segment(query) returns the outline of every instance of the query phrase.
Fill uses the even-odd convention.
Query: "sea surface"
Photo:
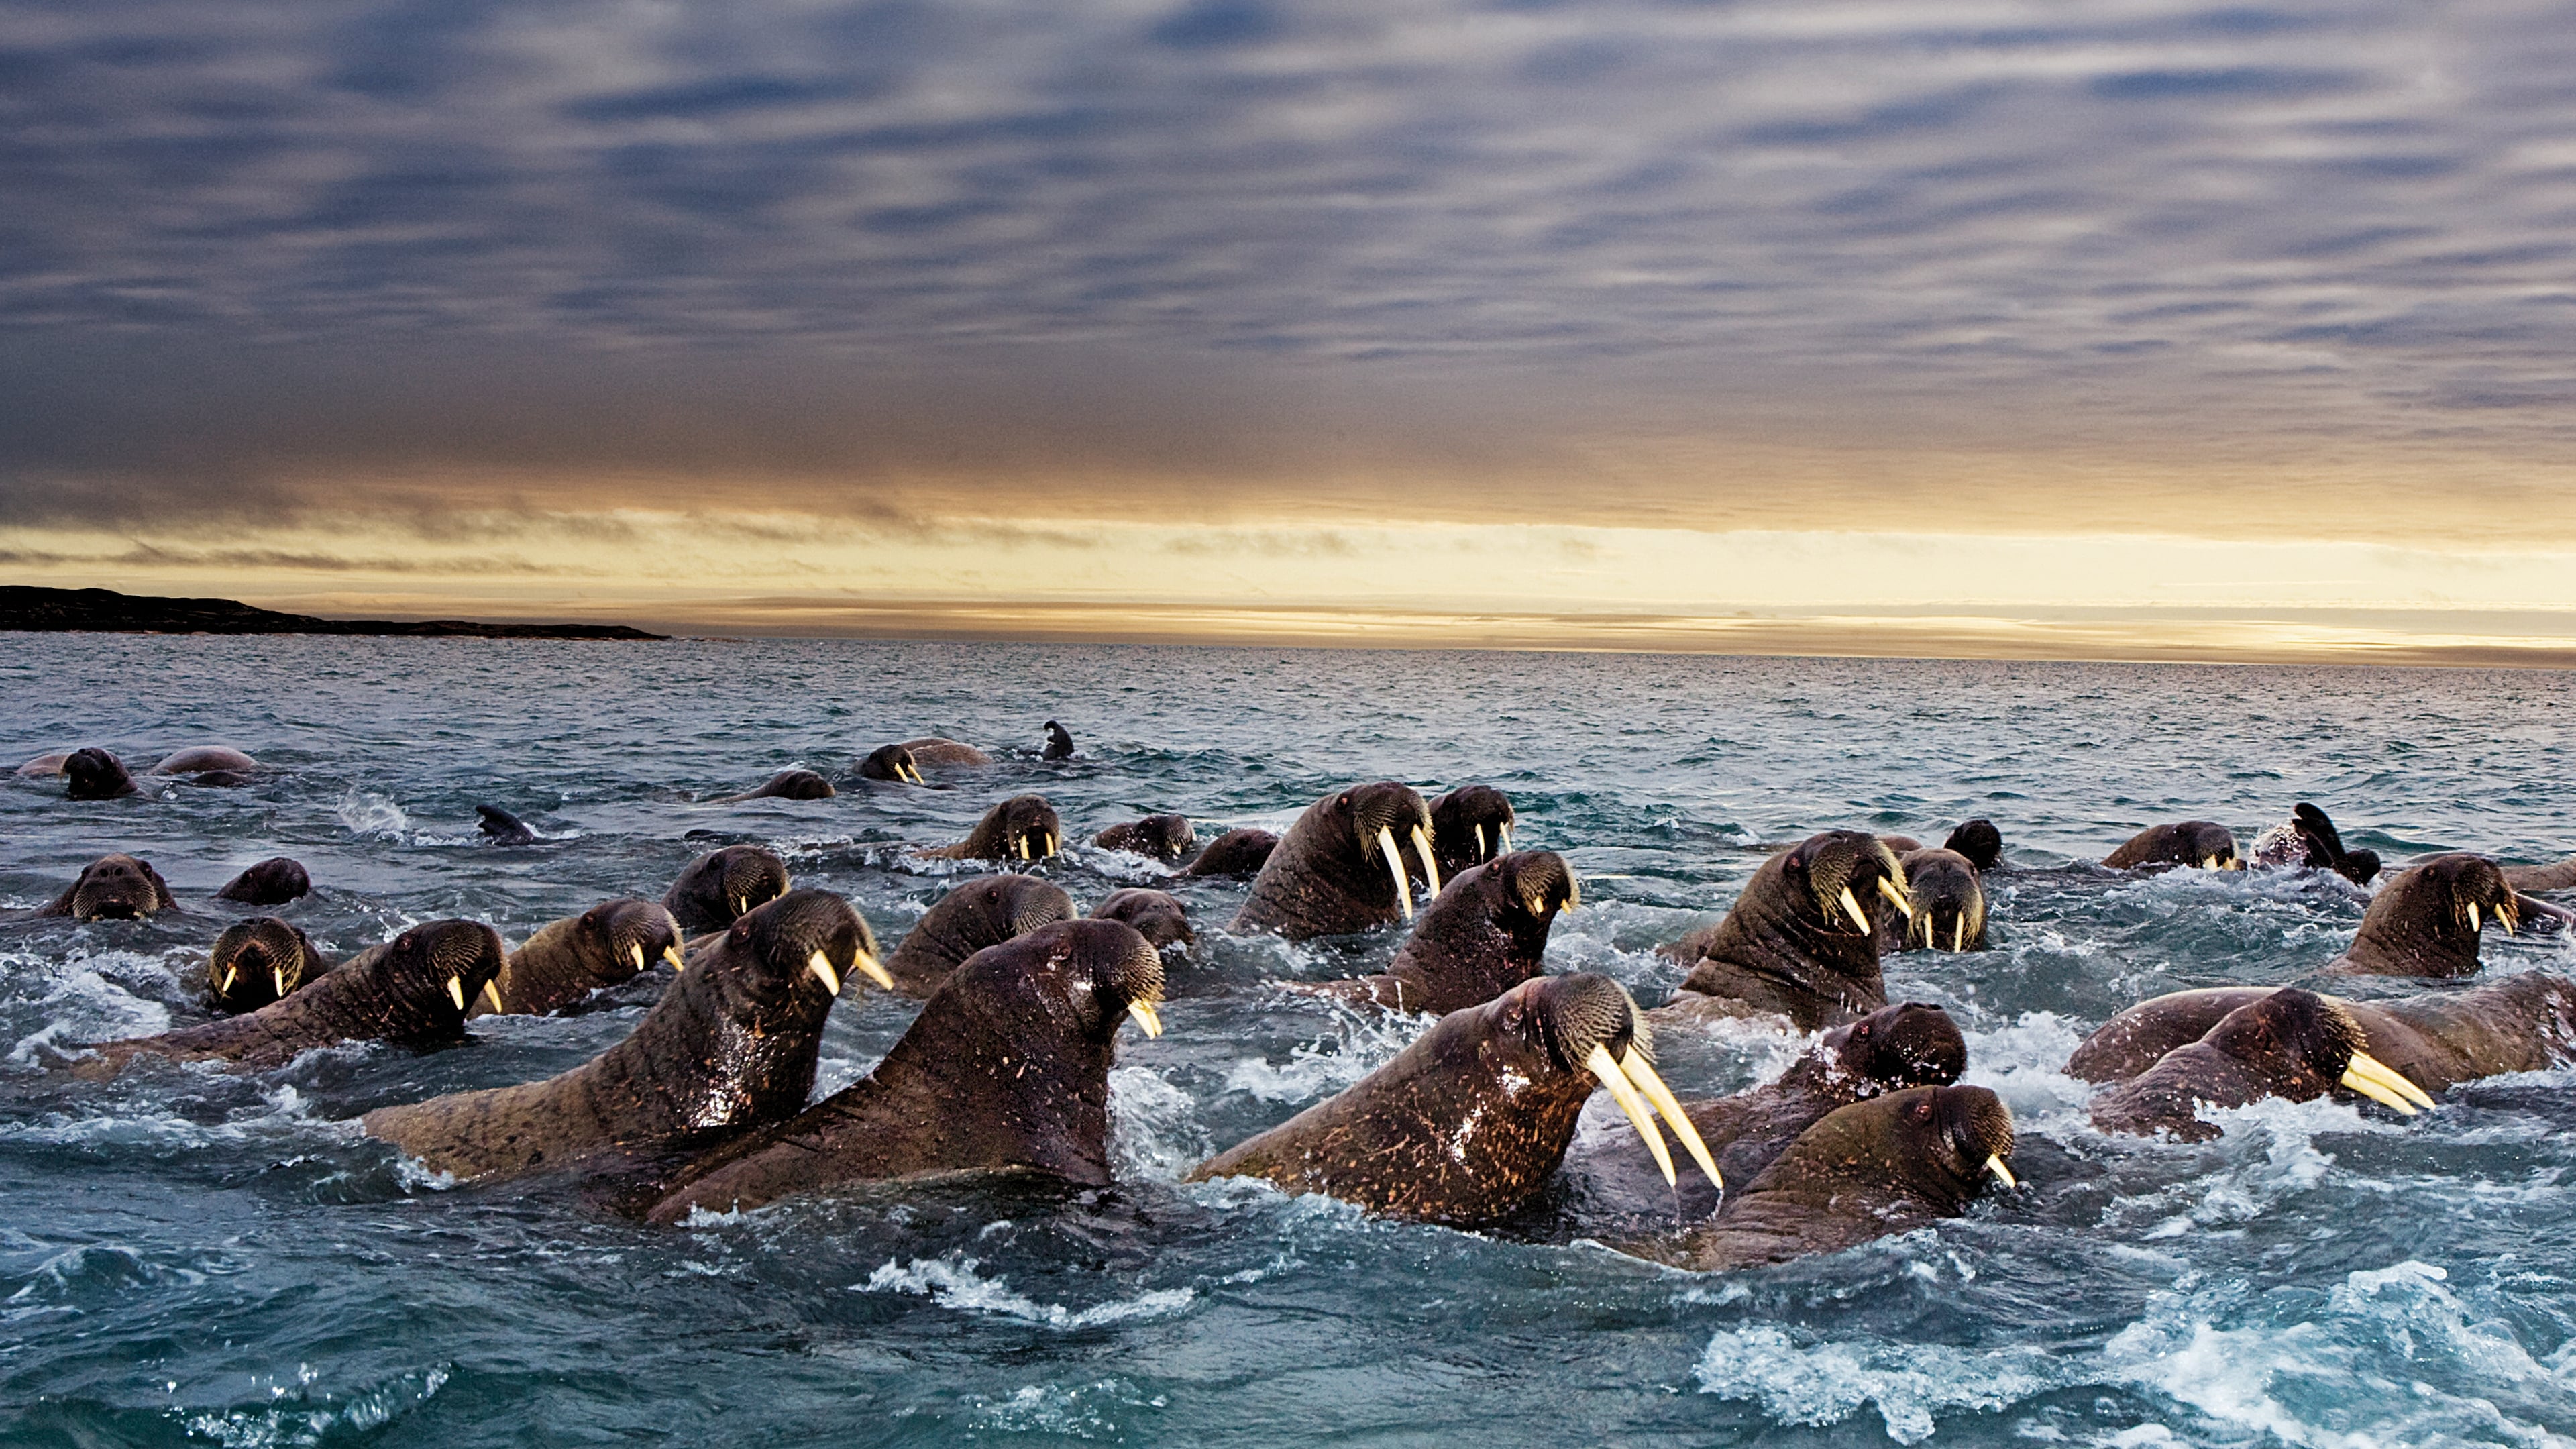
[[[0,635],[0,755],[107,745],[140,770],[170,748],[221,741],[272,766],[254,785],[73,804],[56,781],[0,781],[0,909],[37,907],[105,851],[146,855],[187,909],[146,923],[0,922],[0,1439],[13,1444],[1328,1444],[2570,1445],[2576,1435],[2576,1071],[2471,1084],[2412,1122],[2332,1103],[2256,1105],[2202,1146],[2100,1136],[2060,1064],[2085,1033],[2127,1003],[2178,987],[2298,981],[2349,941],[2366,896],[2330,877],[2270,872],[2119,878],[2088,865],[2144,824],[2207,816],[2250,838],[2306,798],[2390,861],[2455,847],[2536,863],[2576,849],[2576,674],[767,641],[634,643]],[[852,1190],[677,1230],[604,1219],[558,1190],[456,1188],[354,1129],[369,1107],[552,1075],[618,1041],[644,1007],[478,1021],[468,1046],[427,1055],[347,1045],[265,1072],[147,1064],[104,1086],[48,1072],[52,1047],[192,1023],[205,948],[237,911],[208,896],[245,864],[286,853],[310,867],[318,893],[282,912],[343,953],[438,916],[486,919],[512,939],[611,896],[658,893],[693,854],[754,840],[859,905],[887,946],[973,864],[917,861],[904,847],[957,839],[991,802],[1035,789],[1061,810],[1073,849],[1040,869],[1083,904],[1164,871],[1078,842],[1153,811],[1280,830],[1330,789],[1387,776],[1432,789],[1485,780],[1514,798],[1520,845],[1563,851],[1583,874],[1583,907],[1557,922],[1549,966],[1612,973],[1652,1005],[1679,977],[1651,948],[1719,915],[1769,848],[1836,826],[1927,836],[1982,814],[2007,840],[1989,952],[1891,957],[1890,994],[1945,1004],[1968,1033],[1970,1073],[2017,1113],[2023,1193],[1986,1195],[1965,1217],[1848,1252],[1727,1276],[1675,1273],[1536,1224],[1481,1235],[1371,1220],[1338,1202],[1178,1180],[1194,1162],[1347,1086],[1430,1024],[1352,1014],[1269,984],[1380,968],[1399,933],[1296,946],[1223,934],[1242,885],[1181,884],[1203,940],[1171,965],[1163,1038],[1125,1034],[1113,1080],[1118,1184],[1086,1193],[967,1178]],[[999,763],[935,789],[860,784],[825,802],[708,803],[792,765],[839,774],[876,744],[933,732],[986,745]],[[1662,1044],[1667,1077],[1684,1093],[1735,1090],[1780,1069],[1806,1041],[1745,1029]],[[855,985],[831,1017],[818,1092],[856,1079],[900,1036],[916,1007]],[[2567,937],[2489,935],[2487,973],[2576,969]],[[513,809],[546,838],[522,850],[483,844],[472,806]],[[1047,718],[1078,737],[1073,761],[1038,758]]]

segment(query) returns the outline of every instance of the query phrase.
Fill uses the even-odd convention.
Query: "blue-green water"
[[[0,923],[0,1436],[20,1443],[1612,1443],[2567,1444],[2576,1433],[2576,1073],[2476,1083],[2408,1123],[2327,1103],[2250,1107],[2198,1147],[2100,1137],[2058,1065],[2083,1033],[2129,1001],[2186,985],[2297,980],[2348,940],[2364,898],[2335,880],[2275,874],[2118,879],[2081,867],[2147,822],[2207,815],[2250,835],[2309,798],[2384,857],[2466,846],[2534,862],[2576,846],[2576,675],[789,642],[654,645],[0,635],[0,756],[103,743],[141,767],[170,747],[224,741],[277,767],[256,785],[75,805],[55,782],[0,782],[0,907],[33,907],[109,849],[153,859],[191,913],[143,923]],[[1985,814],[2008,840],[1989,953],[1892,957],[1891,993],[1945,1003],[1969,1033],[1971,1072],[2015,1108],[2026,1193],[1982,1200],[1966,1218],[1848,1253],[1720,1278],[1673,1273],[1579,1242],[1396,1225],[1242,1184],[1178,1185],[1191,1163],[1358,1078],[1428,1022],[1360,1019],[1263,983],[1380,966],[1396,936],[1298,946],[1221,935],[1241,885],[1182,886],[1204,940],[1174,968],[1164,1038],[1126,1037],[1113,1081],[1120,1183],[1079,1195],[960,1180],[862,1190],[678,1231],[602,1219],[557,1192],[443,1188],[352,1127],[369,1106],[552,1074],[617,1040],[641,1010],[480,1022],[470,1046],[429,1056],[346,1046],[264,1074],[150,1064],[105,1087],[47,1076],[41,1044],[142,1033],[195,1019],[185,975],[232,912],[205,897],[244,864],[281,852],[308,864],[319,893],[283,912],[343,952],[440,915],[486,918],[512,937],[615,894],[657,895],[683,861],[716,843],[756,839],[858,904],[890,945],[961,867],[906,864],[900,844],[950,840],[1007,793],[1045,792],[1075,839],[1153,810],[1279,829],[1330,787],[1375,778],[1499,784],[1519,807],[1518,844],[1562,850],[1585,875],[1584,908],[1558,922],[1550,966],[1614,973],[1651,1004],[1678,975],[1650,949],[1721,911],[1770,843],[1841,825],[1930,835]],[[1000,764],[945,791],[859,786],[830,801],[697,804],[797,763],[837,773],[874,744],[936,731],[998,748]],[[1788,1060],[1796,1039],[1743,1032],[1662,1045],[1677,1088],[1731,1091]],[[820,1091],[854,1079],[899,1036],[914,1007],[855,987],[832,1018]],[[1160,870],[1081,847],[1043,869],[1084,904]],[[2492,941],[2487,970],[2576,969],[2564,936]],[[550,840],[513,852],[478,844],[473,803],[518,811]],[[1080,738],[1076,761],[1037,759],[1045,718]]]

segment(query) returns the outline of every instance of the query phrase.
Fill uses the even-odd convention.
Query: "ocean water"
[[[2299,980],[2349,940],[2365,898],[2335,880],[2275,874],[2117,879],[2085,865],[2145,823],[2206,815],[2250,836],[2306,798],[2391,860],[2450,847],[2539,862],[2576,849],[2576,676],[2562,674],[753,641],[634,644],[0,635],[0,754],[106,744],[140,768],[171,747],[224,741],[276,767],[253,786],[75,805],[52,782],[0,781],[0,909],[32,908],[110,849],[154,860],[189,909],[149,923],[0,922],[0,1441],[37,1444],[1591,1444],[2570,1445],[2576,1434],[2576,1072],[2491,1079],[2411,1122],[2328,1103],[2249,1107],[2201,1146],[2101,1137],[2059,1064],[2090,1027],[2140,997],[2192,985]],[[1550,967],[1610,972],[1651,1005],[1678,977],[1651,947],[1719,914],[1771,844],[1842,825],[1931,836],[1985,814],[2008,841],[1987,953],[1892,957],[1891,994],[1943,1002],[1968,1032],[1970,1073],[2015,1109],[2025,1192],[1983,1198],[1967,1217],[1845,1253],[1725,1277],[1671,1272],[1541,1227],[1477,1234],[1373,1221],[1336,1202],[1177,1180],[1195,1161],[1353,1082],[1429,1024],[1352,1015],[1266,984],[1377,968],[1397,935],[1295,946],[1222,935],[1241,885],[1182,886],[1204,940],[1172,969],[1164,1038],[1125,1037],[1113,1085],[1120,1181],[1102,1192],[963,1179],[852,1190],[680,1230],[605,1220],[558,1191],[456,1188],[355,1132],[368,1107],[553,1074],[614,1043],[643,1008],[480,1022],[469,1046],[425,1056],[351,1045],[263,1073],[148,1064],[103,1087],[48,1074],[46,1045],[149,1032],[195,1019],[188,974],[232,912],[206,897],[244,864],[278,853],[307,863],[319,892],[283,912],[343,952],[441,915],[488,919],[512,938],[612,895],[657,893],[692,854],[735,840],[771,844],[806,883],[849,894],[889,946],[968,865],[908,861],[904,844],[953,840],[995,799],[1034,788],[1056,802],[1072,840],[1149,811],[1278,828],[1332,787],[1385,776],[1432,788],[1481,779],[1514,797],[1521,845],[1563,851],[1584,875],[1584,907],[1558,922]],[[837,773],[876,744],[928,732],[993,746],[1001,762],[947,790],[859,786],[828,802],[704,803],[795,764]],[[1780,1068],[1802,1039],[1746,1030],[1662,1044],[1668,1077],[1684,1092],[1734,1090]],[[832,1016],[819,1091],[858,1077],[904,1030],[911,1004],[854,990]],[[1079,845],[1042,869],[1084,905],[1161,870]],[[2555,934],[2489,942],[2487,971],[2576,970],[2576,947]],[[512,808],[547,838],[533,850],[481,845],[473,804]],[[1037,759],[1046,718],[1076,732],[1077,760]]]

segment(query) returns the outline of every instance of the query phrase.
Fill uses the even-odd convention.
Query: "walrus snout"
[[[1980,1087],[1941,1086],[1917,1089],[1927,1095],[1906,1107],[1907,1123],[1930,1129],[1930,1135],[1947,1150],[1941,1165],[1970,1195],[1988,1176],[2009,1190],[2021,1186],[2008,1167],[2015,1143],[2015,1126],[2010,1110],[1993,1091]]]
[[[73,752],[65,758],[62,772],[68,779],[66,798],[85,801],[105,800],[139,792],[139,788],[122,762],[109,751],[95,747],[84,747]]]
[[[1414,863],[1418,863],[1431,894],[1436,895],[1443,886],[1435,848],[1434,823],[1426,802],[1416,791],[1395,781],[1381,781],[1345,792],[1338,801],[1348,809],[1363,858],[1375,855],[1385,863],[1405,921],[1414,919],[1414,900],[1411,884]],[[1412,847],[1413,860],[1409,862],[1402,853],[1405,843]]]
[[[856,772],[861,778],[925,784],[913,753],[902,744],[889,744],[874,750],[859,763]]]
[[[1569,863],[1553,851],[1529,851],[1497,857],[1493,869],[1503,874],[1507,898],[1517,904],[1532,920],[1550,923],[1557,912],[1575,910],[1580,904],[1579,884]]]
[[[1131,1016],[1150,1038],[1163,1033],[1158,1011],[1164,995],[1165,982],[1160,951],[1134,928],[1119,920],[1084,919],[1061,922],[1041,929],[1032,938],[1058,932],[1061,941],[1050,949],[1062,949],[1071,967],[1088,972],[1088,991],[1075,993],[1076,1010],[1082,1014],[1085,1034],[1102,1043],[1114,1038],[1119,1020]]]
[[[1437,847],[1440,867],[1452,875],[1510,852],[1515,814],[1507,795],[1491,785],[1472,784],[1456,788],[1428,801],[1431,836]]]
[[[864,918],[842,897],[826,890],[808,888],[788,893],[741,916],[728,930],[729,939],[747,947],[760,967],[729,978],[728,989],[741,988],[752,1009],[772,1005],[799,992],[818,988],[826,1000],[840,995],[844,973],[855,970],[885,989],[894,989],[894,980],[879,960],[878,944]]]
[[[666,961],[677,970],[686,969],[682,948],[683,934],[674,915],[664,906],[633,899],[615,901],[607,910],[606,931],[613,958],[630,965],[640,974],[654,960]]]
[[[1832,831],[1819,834],[1793,848],[1783,867],[1787,873],[1804,878],[1816,916],[1829,932],[1873,936],[1877,928],[1864,902],[1885,901],[1911,923],[1917,912],[1904,884],[1904,871],[1893,851],[1876,836],[1862,831]]]
[[[1590,972],[1561,977],[1535,977],[1497,999],[1498,1025],[1540,1049],[1558,1072],[1586,1072],[1609,1091],[1649,1150],[1668,1186],[1678,1181],[1676,1171],[1657,1124],[1658,1115],[1721,1194],[1725,1187],[1717,1163],[1679,1101],[1653,1069],[1652,1031],[1624,986],[1612,978]]]
[[[40,914],[67,915],[79,920],[140,919],[176,905],[158,872],[141,858],[123,854],[110,854],[86,866],[72,888],[50,908]]]

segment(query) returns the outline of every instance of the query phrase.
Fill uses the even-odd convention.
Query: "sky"
[[[1142,3],[171,0],[19,4],[0,20],[0,580],[229,597],[315,613],[617,619],[692,630],[2032,655],[2576,660],[2576,4],[1908,0],[1709,4]]]

